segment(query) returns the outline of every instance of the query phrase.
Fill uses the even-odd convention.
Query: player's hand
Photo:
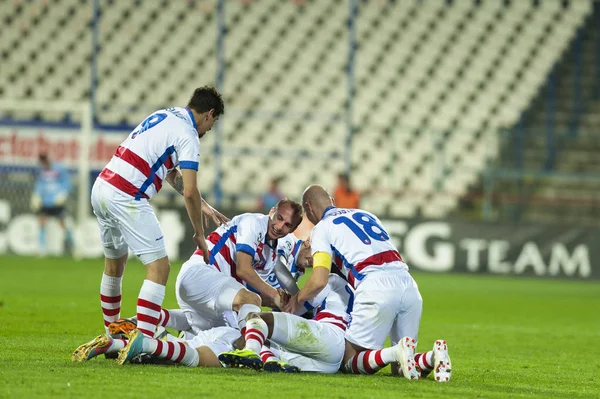
[[[299,307],[298,296],[298,294],[296,294],[292,296],[291,297],[287,303],[283,308],[282,311],[289,313],[294,314]]]
[[[203,199],[201,209],[203,214],[205,218],[205,223],[206,227],[209,227],[209,217],[214,222],[216,226],[220,226],[220,225],[229,221],[230,219],[225,216],[219,212],[210,205],[205,201]]]
[[[62,193],[57,195],[56,196],[54,200],[54,206],[59,207],[63,207],[67,200],[67,195],[66,193]]]
[[[281,309],[281,307],[285,307],[289,302],[291,298],[291,294],[285,290],[283,289],[278,289],[278,290],[280,305],[279,309]]]
[[[32,210],[32,211],[37,213],[40,210],[42,202],[41,196],[34,194],[31,198],[30,202],[30,206]]]
[[[204,261],[207,265],[210,264],[210,253],[205,239],[203,235],[199,234],[195,234],[193,237],[193,240],[197,247],[202,250],[203,254]]]

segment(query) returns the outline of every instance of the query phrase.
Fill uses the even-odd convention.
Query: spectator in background
[[[360,195],[358,191],[353,190],[351,186],[350,181],[348,174],[342,173],[338,173],[338,184],[334,192],[334,198],[335,206],[339,208],[347,208],[354,209],[359,208],[360,199]]]
[[[48,154],[40,152],[39,157],[41,168],[37,177],[31,201],[31,209],[35,212],[39,214],[40,227],[39,232],[39,247],[40,255],[47,255],[47,242],[46,223],[48,217],[54,217],[58,218],[61,227],[65,233],[65,241],[67,253],[72,250],[73,242],[72,234],[65,222],[65,206],[71,187],[70,177],[67,170],[55,163],[51,163]]]
[[[271,178],[269,183],[269,187],[268,191],[261,196],[259,201],[258,208],[263,211],[268,211],[276,205],[279,201],[285,197],[281,192],[279,188],[280,177],[275,178]]]

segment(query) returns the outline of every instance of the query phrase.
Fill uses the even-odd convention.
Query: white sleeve
[[[311,249],[312,255],[318,252],[323,252],[328,254],[333,257],[333,253],[327,232],[327,226],[323,224],[319,223],[312,229],[311,235]]]
[[[258,219],[250,216],[242,218],[237,228],[236,245],[236,251],[241,251],[246,253],[253,257],[254,257],[258,245],[264,238],[264,234],[261,230],[261,226]]]
[[[193,135],[188,129],[176,140],[175,149],[178,155],[180,169],[192,169],[197,171],[199,166],[200,144],[197,135]]]

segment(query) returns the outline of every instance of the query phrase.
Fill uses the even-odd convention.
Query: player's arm
[[[252,262],[253,256],[241,250],[237,250],[237,267],[236,269],[238,277],[250,285],[261,294],[274,300],[279,295],[277,290],[262,280],[262,279],[256,272],[252,266]]]
[[[306,284],[298,294],[298,302],[303,303],[311,300],[319,294],[327,284],[331,267],[331,263],[332,259],[330,254],[323,252],[316,252],[313,256],[313,271]]]
[[[182,169],[181,174],[183,182],[183,194],[185,206],[191,223],[194,230],[194,235],[193,239],[197,246],[203,251],[205,260],[208,264],[209,251],[204,236],[202,208],[202,199],[199,190],[198,190],[196,177],[197,173],[195,169],[189,169]]]
[[[181,174],[177,169],[174,169],[166,175],[165,179],[179,194],[183,195],[184,193],[184,189],[183,178]]]

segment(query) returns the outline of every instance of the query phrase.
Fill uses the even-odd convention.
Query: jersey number
[[[141,124],[139,129],[135,130],[132,134],[132,139],[133,139],[138,135],[142,133],[155,126],[165,119],[166,119],[167,115],[166,113],[157,113],[153,115],[152,115],[144,120]]]
[[[333,220],[333,223],[337,225],[344,224],[365,244],[370,245],[371,243],[371,238],[378,241],[385,241],[389,239],[389,236],[386,232],[377,222],[373,217],[365,213],[357,212],[352,215],[352,220],[345,216],[340,216]]]

